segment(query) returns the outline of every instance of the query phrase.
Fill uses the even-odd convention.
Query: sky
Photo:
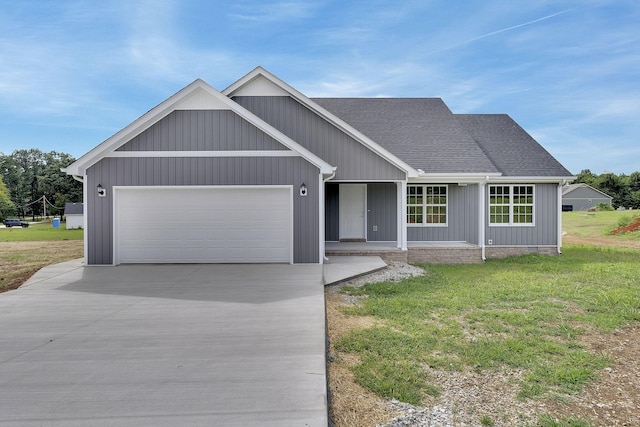
[[[309,97],[441,97],[454,113],[507,113],[574,174],[588,168],[594,173],[629,174],[640,169],[640,3],[636,0],[455,0],[374,0],[370,1],[272,0],[151,0],[143,1],[129,0],[0,0],[0,153],[32,148],[69,153],[76,159],[199,77],[220,91],[260,65]]]

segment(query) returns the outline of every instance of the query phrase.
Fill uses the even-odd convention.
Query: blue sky
[[[8,154],[16,149],[31,148],[68,152],[77,158],[198,77],[221,90],[260,64],[308,96],[336,96],[441,97],[454,113],[508,113],[574,174],[585,168],[595,172],[631,173],[640,169],[640,2],[632,0],[521,1],[517,0],[317,1],[115,0],[94,1],[0,0],[0,152]]]

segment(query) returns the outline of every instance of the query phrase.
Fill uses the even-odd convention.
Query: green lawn
[[[640,211],[635,210],[631,211],[609,211],[587,212],[563,212],[563,230],[569,235],[584,237],[591,237],[606,236],[614,229],[629,222],[633,218],[640,216]],[[626,236],[616,236],[620,239],[640,239],[640,233],[636,232]]]
[[[32,224],[27,228],[11,227],[13,228],[0,228],[0,242],[38,241],[50,241],[73,240],[83,240],[83,229],[66,230],[65,223],[61,223],[59,228],[53,228],[51,223],[39,223],[37,224]]]
[[[445,265],[427,266],[427,275],[394,283],[369,284],[360,288],[344,288],[345,292],[356,295],[368,295],[359,306],[343,308],[348,314],[370,316],[380,319],[380,326],[353,331],[336,343],[336,349],[356,355],[360,361],[352,370],[360,384],[384,397],[419,404],[426,395],[438,395],[438,385],[430,381],[424,366],[442,370],[480,370],[517,369],[526,372],[519,384],[519,398],[547,398],[577,393],[610,362],[605,356],[591,353],[580,344],[580,335],[596,332],[610,332],[619,327],[640,322],[640,251],[633,249],[588,247],[567,245],[562,256],[530,255],[472,265]]]

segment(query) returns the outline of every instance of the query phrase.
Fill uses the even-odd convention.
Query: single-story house
[[[66,229],[73,229],[84,228],[84,207],[83,203],[65,203],[64,214],[66,221]]]
[[[379,253],[389,259],[429,262],[480,262],[486,258],[533,252],[560,253],[562,187],[575,177],[507,115],[453,114],[440,98],[309,98],[260,66],[220,92],[199,78],[63,169],[83,182],[86,211],[85,255],[87,265],[114,265],[122,263],[323,263],[326,257],[346,253]]]
[[[578,183],[574,184],[569,184],[563,187],[562,194],[562,200],[563,210],[570,211],[585,211],[595,207],[601,203],[612,204],[612,197],[597,189],[584,183]]]

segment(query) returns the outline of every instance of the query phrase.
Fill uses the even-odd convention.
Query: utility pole
[[[43,201],[43,205],[44,217],[46,218],[47,214],[46,216],[46,197],[44,194],[42,197]]]

